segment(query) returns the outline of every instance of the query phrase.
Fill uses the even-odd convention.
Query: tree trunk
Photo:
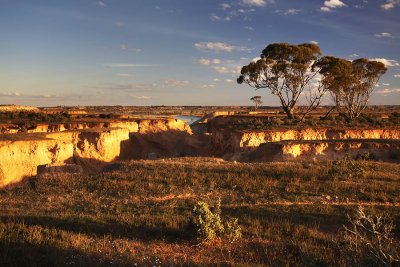
[[[328,116],[329,116],[331,112],[337,108],[337,106],[333,106],[325,115],[322,119],[322,120],[326,120]]]
[[[294,113],[294,108],[284,107],[283,109],[285,112],[287,116],[287,118],[291,120],[295,118]]]

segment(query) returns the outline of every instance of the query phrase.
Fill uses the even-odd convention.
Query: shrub
[[[366,213],[363,207],[359,206],[354,217],[348,216],[349,226],[344,226],[344,231],[342,236],[342,240],[348,253],[345,254],[349,256],[354,263],[364,265],[369,265],[372,263],[382,266],[394,266],[400,263],[400,247],[398,242],[393,237],[393,232],[395,227],[392,221],[380,214],[375,215]]]
[[[367,170],[367,169],[363,161],[359,161],[353,160],[350,154],[347,154],[346,156],[338,160],[332,162],[332,165],[329,171],[330,176],[334,178],[340,178],[344,179],[349,178],[365,178]]]
[[[227,238],[231,241],[235,241],[241,238],[242,237],[242,233],[240,225],[238,223],[238,219],[236,218],[230,218],[230,219],[226,221],[225,231]]]
[[[241,238],[242,235],[241,228],[238,223],[238,218],[231,218],[224,223],[221,218],[221,202],[222,201],[218,200],[213,210],[210,209],[207,203],[200,201],[196,205],[193,210],[193,221],[197,229],[197,238],[200,243],[209,243],[215,240],[220,238],[225,237],[230,241],[235,241]]]
[[[196,204],[193,210],[194,214],[194,223],[197,228],[197,234],[199,242],[204,243],[210,242],[221,236],[224,232],[224,227],[221,220],[220,215],[221,212],[220,207],[220,201],[218,201],[214,212],[211,211],[207,203],[201,201]]]

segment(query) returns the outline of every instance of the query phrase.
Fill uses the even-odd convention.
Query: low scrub
[[[212,211],[207,203],[200,201],[196,205],[193,210],[193,221],[196,227],[197,238],[200,243],[210,243],[218,239],[226,238],[230,241],[235,241],[241,238],[242,234],[242,230],[238,223],[238,218],[231,218],[224,222],[221,218],[221,202],[219,199]]]
[[[360,158],[360,160],[355,160],[350,156],[352,155],[347,154],[347,155],[340,159],[333,161],[331,167],[329,171],[329,174],[332,178],[340,180],[344,180],[353,178],[358,179],[356,178],[362,179],[366,177],[367,171],[367,167],[365,163],[365,157],[369,157],[367,155]]]
[[[394,232],[395,226],[392,220],[381,214],[375,214],[366,212],[364,208],[359,206],[354,216],[348,216],[349,224],[344,226],[344,231],[342,237],[342,241],[346,250],[345,254],[350,260],[348,261],[365,266],[377,265],[378,266],[400,266],[400,243],[394,239]]]

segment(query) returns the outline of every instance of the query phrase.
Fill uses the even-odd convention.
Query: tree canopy
[[[326,56],[316,63],[320,69],[320,72],[322,76],[322,83],[329,91],[333,99],[337,109],[341,108],[349,119],[357,118],[366,107],[376,84],[382,75],[386,73],[387,69],[383,63],[362,58],[352,61],[347,60],[330,56]]]
[[[357,118],[367,105],[376,84],[380,78],[387,70],[383,63],[362,58],[352,61],[331,56],[322,56],[319,45],[307,43],[296,45],[285,43],[274,43],[267,46],[262,52],[260,59],[254,60],[247,65],[242,67],[241,74],[236,81],[240,84],[245,83],[256,89],[267,88],[274,95],[279,98],[282,108],[289,119],[293,119],[295,115],[295,109],[301,95],[309,96],[308,100],[309,105],[307,113],[320,104],[325,92],[329,91],[335,103],[335,108],[341,108],[349,119]]]
[[[255,96],[249,99],[254,102],[255,106],[255,109],[257,109],[259,105],[260,105],[264,102],[261,100],[261,96]]]
[[[307,44],[293,45],[286,43],[275,43],[267,46],[262,52],[260,59],[242,67],[241,74],[237,80],[239,84],[244,82],[257,89],[266,88],[270,90],[272,94],[278,97],[281,103],[282,108],[290,119],[294,118],[295,108],[299,98],[303,91],[309,86],[311,81],[318,73],[313,67],[314,63],[318,60],[321,55],[320,47],[315,44]]]

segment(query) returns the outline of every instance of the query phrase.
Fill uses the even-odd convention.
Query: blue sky
[[[371,100],[371,104],[400,104],[400,0],[225,0],[101,0],[2,0],[0,11],[0,105],[10,103],[41,106],[68,105],[250,105],[249,97],[261,94],[265,105],[279,105],[278,101],[266,89],[257,91],[245,85],[237,85],[235,81],[242,66],[258,56],[267,44],[277,42],[301,43],[308,42],[318,42],[324,54],[352,59],[362,57],[382,60],[390,68],[380,81]]]

